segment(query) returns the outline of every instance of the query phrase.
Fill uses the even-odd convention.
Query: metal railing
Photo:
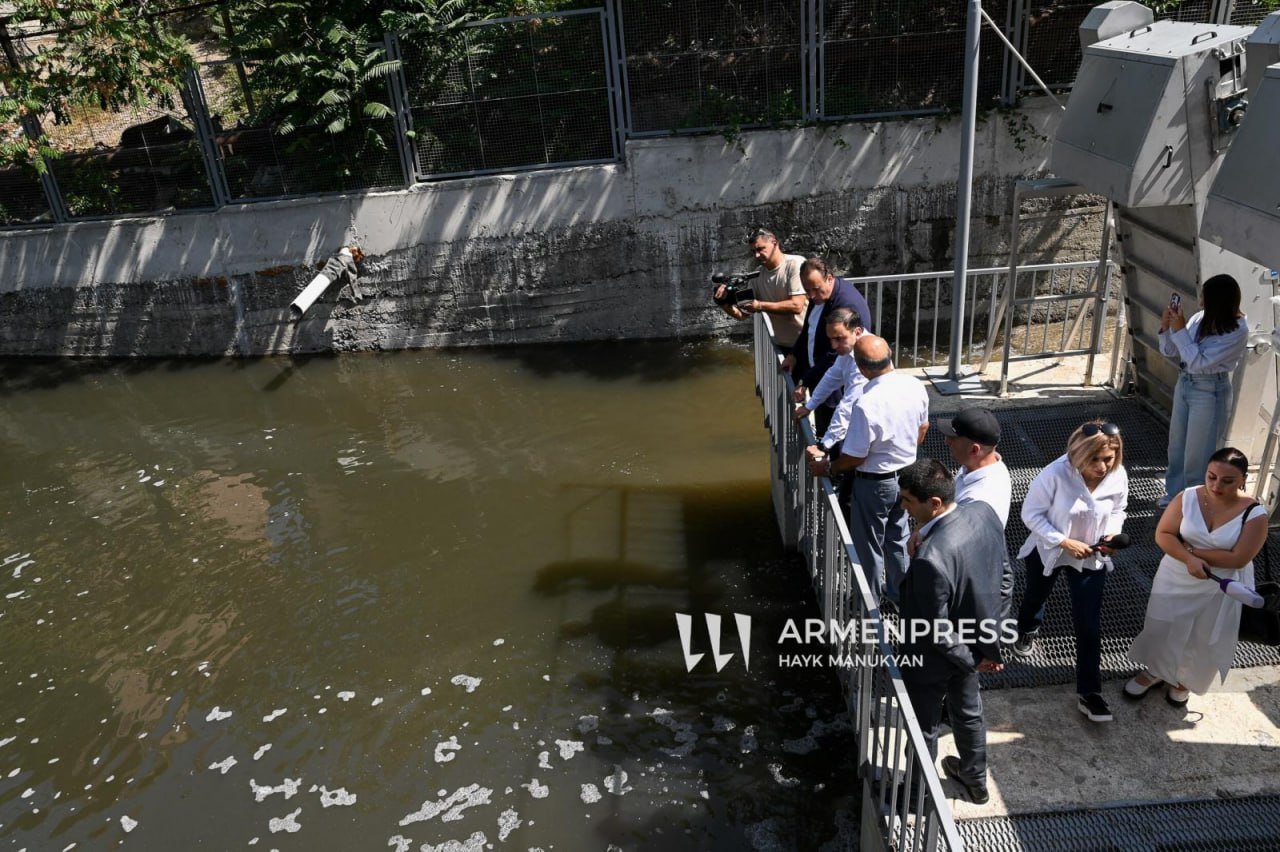
[[[1000,329],[999,300],[1008,290],[1009,268],[968,269],[966,323],[957,339],[950,327],[950,300],[954,275],[952,270],[845,278],[862,290],[872,311],[877,333],[894,344],[897,367],[925,367],[945,364],[952,346],[960,346],[963,361],[985,368]],[[1099,260],[1026,265],[1017,267],[1017,293],[1030,294],[1013,300],[1013,308],[1025,311],[1027,319],[1015,329],[1010,325],[1004,333],[1004,362],[1084,354],[1096,355],[1102,339],[1097,327],[1107,311],[1110,277],[1098,285]],[[1087,336],[1085,319],[1092,308],[1094,321]],[[1107,263],[1105,268],[1114,272],[1114,264]]]
[[[793,380],[781,370],[769,317],[757,313],[754,322],[754,360],[757,390],[762,399],[771,440],[771,485],[779,527],[788,546],[796,546],[804,557],[824,621],[845,626],[852,622],[865,628],[840,645],[827,645],[829,652],[861,661],[874,660],[876,664],[837,668],[844,698],[857,730],[859,779],[863,786],[862,849],[872,842],[887,850],[959,850],[964,848],[914,710],[909,699],[875,599],[859,565],[848,529],[829,478],[812,476],[802,459],[805,447],[815,442],[809,421],[796,421],[792,415]]]

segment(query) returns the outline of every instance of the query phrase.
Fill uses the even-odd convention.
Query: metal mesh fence
[[[395,120],[359,117],[346,129],[335,134],[322,127],[299,127],[287,133],[280,133],[279,106],[285,91],[283,81],[274,80],[268,68],[261,63],[220,60],[202,64],[198,74],[215,136],[217,155],[225,176],[230,199],[246,200],[402,186],[406,182],[397,155]],[[366,95],[369,100],[385,104],[391,102],[385,81],[369,85]]]
[[[1257,26],[1269,14],[1280,9],[1280,5],[1264,0],[1234,0],[1230,17],[1230,23],[1234,25]]]
[[[51,217],[47,201],[38,174],[33,166],[22,164],[0,168],[0,227],[4,227],[50,221]],[[19,125],[0,121],[0,135],[6,142],[17,142],[27,138]],[[0,57],[0,64],[5,61]]]
[[[431,76],[432,52],[451,48],[429,40],[401,38],[401,48],[420,177],[608,160],[616,157],[603,30],[599,12],[515,19],[470,27],[463,31],[461,44],[451,46],[458,54],[441,76]]]
[[[1060,0],[1015,0],[1021,7],[1019,19],[1025,21],[1024,56],[1049,87],[1060,90],[1071,88],[1082,59],[1077,29],[1097,2],[1064,2]],[[1169,6],[1156,15],[1157,19],[1169,19],[1184,22],[1209,22],[1212,14],[1212,0],[1186,0]],[[1033,84],[1019,68],[1019,88],[1026,89]]]
[[[824,118],[842,118],[869,115],[958,109],[962,99],[967,4],[944,0],[823,0],[822,57],[824,82],[821,113]],[[979,102],[988,102],[1000,93],[1005,52],[997,37],[984,27],[980,41]]]
[[[680,130],[751,126],[802,118],[802,81],[804,58],[801,30],[804,3],[793,0],[621,0],[625,61],[630,108],[630,130],[639,134]]]
[[[187,109],[177,103],[154,104],[113,113],[82,105],[71,107],[69,124],[55,125],[51,116],[45,116],[42,127],[60,156],[48,163],[71,219],[208,208],[214,205],[208,175]]]

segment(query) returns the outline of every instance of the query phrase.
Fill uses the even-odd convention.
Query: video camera
[[[713,284],[713,301],[717,304],[722,306],[735,305],[756,299],[754,289],[746,285],[748,281],[757,277],[762,273],[758,269],[749,273],[733,275],[727,275],[723,273],[715,273],[710,277]],[[714,294],[723,285],[725,289],[722,295],[718,297]]]

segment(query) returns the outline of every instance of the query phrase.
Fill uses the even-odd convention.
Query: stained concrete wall
[[[702,335],[747,329],[710,305],[707,278],[714,269],[748,269],[742,238],[753,227],[768,226],[780,234],[788,251],[824,253],[853,275],[943,269],[951,266],[959,121],[932,119],[753,132],[731,141],[711,136],[630,141],[622,164],[449,181],[405,191],[239,205],[208,213],[86,223],[0,235],[0,354],[130,356],[251,354]],[[1016,177],[1042,174],[1058,112],[1035,104],[1011,120],[995,115],[979,125],[971,266],[1005,264],[1009,186]],[[355,243],[366,251],[361,303],[335,302],[332,291],[295,325],[287,306],[327,256],[342,245]],[[1097,253],[1098,216],[1047,217],[1022,239],[1034,258],[1080,259]]]

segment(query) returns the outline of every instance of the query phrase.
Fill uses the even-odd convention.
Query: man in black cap
[[[995,415],[987,409],[974,407],[962,410],[952,418],[940,418],[937,429],[944,435],[952,459],[962,467],[955,475],[955,502],[959,505],[975,502],[984,502],[994,510],[1004,528],[1007,524],[1011,504],[1012,486],[1009,472],[996,448],[1001,438],[1001,427]],[[1012,568],[1006,551],[1001,569],[1001,618],[1008,619],[1011,613],[1013,586]]]

